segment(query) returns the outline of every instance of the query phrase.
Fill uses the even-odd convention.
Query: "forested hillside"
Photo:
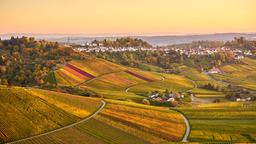
[[[40,85],[45,84],[45,79],[49,72],[55,68],[57,64],[62,64],[72,59],[79,59],[83,57],[71,49],[72,48],[62,46],[57,43],[53,42],[48,42],[43,40],[37,41],[33,38],[24,37],[16,38],[13,37],[9,40],[0,40],[0,84],[8,85]]]

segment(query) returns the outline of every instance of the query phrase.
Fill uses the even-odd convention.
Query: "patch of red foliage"
[[[92,75],[74,66],[70,64],[66,64],[66,66],[81,74],[82,75],[83,75],[89,78],[94,78],[96,77]]]
[[[138,78],[144,80],[148,82],[153,82],[153,80],[140,75],[128,70],[125,70],[125,72]]]

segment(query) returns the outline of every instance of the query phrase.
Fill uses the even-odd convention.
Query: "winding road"
[[[101,100],[101,104],[102,103],[100,107],[98,108],[96,112],[82,120],[72,124],[66,126],[55,130],[51,131],[41,134],[33,136],[26,138],[11,142],[7,143],[8,144],[13,144],[26,141],[27,140],[28,140],[42,136],[50,134],[56,132],[69,128],[81,123],[85,122],[89,120],[95,116],[105,107],[106,103],[104,100]]]
[[[26,142],[26,140],[31,140],[29,139],[37,138],[43,136],[60,131],[65,129],[70,128],[74,126],[87,121],[94,117],[100,112],[101,112],[104,107],[105,107],[106,103],[104,100],[101,100],[101,104],[102,103],[100,107],[98,108],[96,112],[95,112],[91,115],[82,120],[77,122],[58,129],[41,134],[29,137],[15,141],[7,143],[10,144],[14,144],[22,142]],[[187,139],[189,135],[190,131],[190,127],[188,119],[181,113],[182,112],[176,111],[179,112],[183,119],[185,123],[186,127],[186,129],[184,135],[182,139],[182,142],[187,142]],[[124,91],[127,93],[128,93],[130,88],[131,88],[136,85],[133,85],[129,87]],[[161,80],[159,81],[163,81],[166,79],[162,76],[161,75]]]
[[[177,111],[179,113],[180,113],[180,114],[184,121],[186,126],[186,129],[182,139],[182,142],[187,142],[187,139],[190,133],[190,125],[188,120],[183,113],[180,112],[181,111],[174,110]],[[133,85],[125,89],[125,92],[128,93],[130,88],[132,88],[134,86],[139,85],[137,84],[135,85]],[[194,87],[188,90],[187,91],[191,90],[195,88],[197,88],[197,83],[196,85],[195,81],[192,80],[194,86],[192,86]],[[164,81],[165,79],[165,77],[161,76],[161,80],[159,81]]]
[[[182,142],[187,142],[187,139],[190,133],[190,125],[188,119],[183,115],[185,114],[183,114],[180,112],[179,112],[181,115],[185,123],[186,127],[185,133],[182,139]]]

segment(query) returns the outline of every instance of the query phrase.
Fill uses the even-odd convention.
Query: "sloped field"
[[[53,144],[57,143],[64,144],[74,143],[91,144],[103,144],[107,143],[116,144],[139,144],[156,143],[154,144],[162,143],[179,141],[183,135],[185,129],[183,120],[178,113],[168,110],[169,109],[158,108],[131,103],[115,101],[108,101],[106,108],[95,117],[89,120],[66,129],[42,136],[28,140],[24,141],[23,143],[41,144],[46,143]]]
[[[0,106],[1,110],[0,115],[1,119],[0,120],[0,139],[6,141],[4,142],[17,140],[23,138],[42,133],[73,123],[87,116],[96,110],[99,104],[99,100],[95,99],[89,99],[81,97],[59,93],[35,89],[28,89],[17,87],[7,88],[3,86],[0,86]]]
[[[245,64],[237,64],[227,65],[220,68],[224,73],[222,74],[217,74],[211,75],[216,79],[221,80],[232,84],[253,90],[256,90],[256,60],[247,58],[246,58],[241,61]]]
[[[192,91],[195,95],[196,97],[205,98],[215,98],[213,97],[217,98],[220,98],[225,97],[225,94],[221,92],[211,90],[199,88],[195,88],[197,89],[193,89]]]
[[[139,107],[135,105],[121,105],[117,103],[112,103],[107,105],[103,112],[96,118],[105,123],[135,136],[139,136],[142,139],[151,143],[160,143],[170,141],[174,142],[175,141],[180,141],[183,135],[185,130],[185,126],[183,120],[179,114],[173,111],[161,111],[155,110],[150,107],[144,106],[146,107]]]
[[[252,143],[256,142],[256,118],[255,120],[256,114],[256,102],[247,103],[231,102],[225,102],[227,103],[209,104],[204,104],[194,108],[182,108],[180,109],[188,118],[191,125],[191,132],[189,136],[189,142],[222,142],[243,143],[248,142]]]
[[[184,77],[173,74],[160,74],[164,77],[163,78],[162,80],[155,81],[155,82],[140,84],[132,87],[129,91],[130,92],[138,93],[142,93],[154,91],[156,90],[162,92],[168,89],[175,92],[184,91],[188,90],[193,88],[194,85],[193,85],[192,81]]]
[[[59,85],[77,85],[82,83],[90,79],[96,78],[93,75],[85,71],[84,71],[77,67],[68,63],[64,67],[60,69],[55,72],[56,74],[56,79]]]
[[[112,73],[100,76],[93,80],[88,83],[84,84],[87,86],[100,89],[123,90],[128,87],[132,85],[145,82],[145,81],[142,80],[129,74],[126,73],[122,71],[120,72]]]
[[[91,60],[77,61],[71,61],[70,64],[75,66],[79,68],[83,71],[87,72],[95,76],[98,76],[104,74],[116,72],[121,71],[124,69],[122,66],[109,62],[105,60],[99,59],[89,59]]]

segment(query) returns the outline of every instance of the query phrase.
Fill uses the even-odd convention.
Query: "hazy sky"
[[[0,0],[0,33],[73,33],[94,34],[98,35],[109,34],[145,35],[146,34],[181,34],[204,33],[240,32],[256,32],[256,0]]]

